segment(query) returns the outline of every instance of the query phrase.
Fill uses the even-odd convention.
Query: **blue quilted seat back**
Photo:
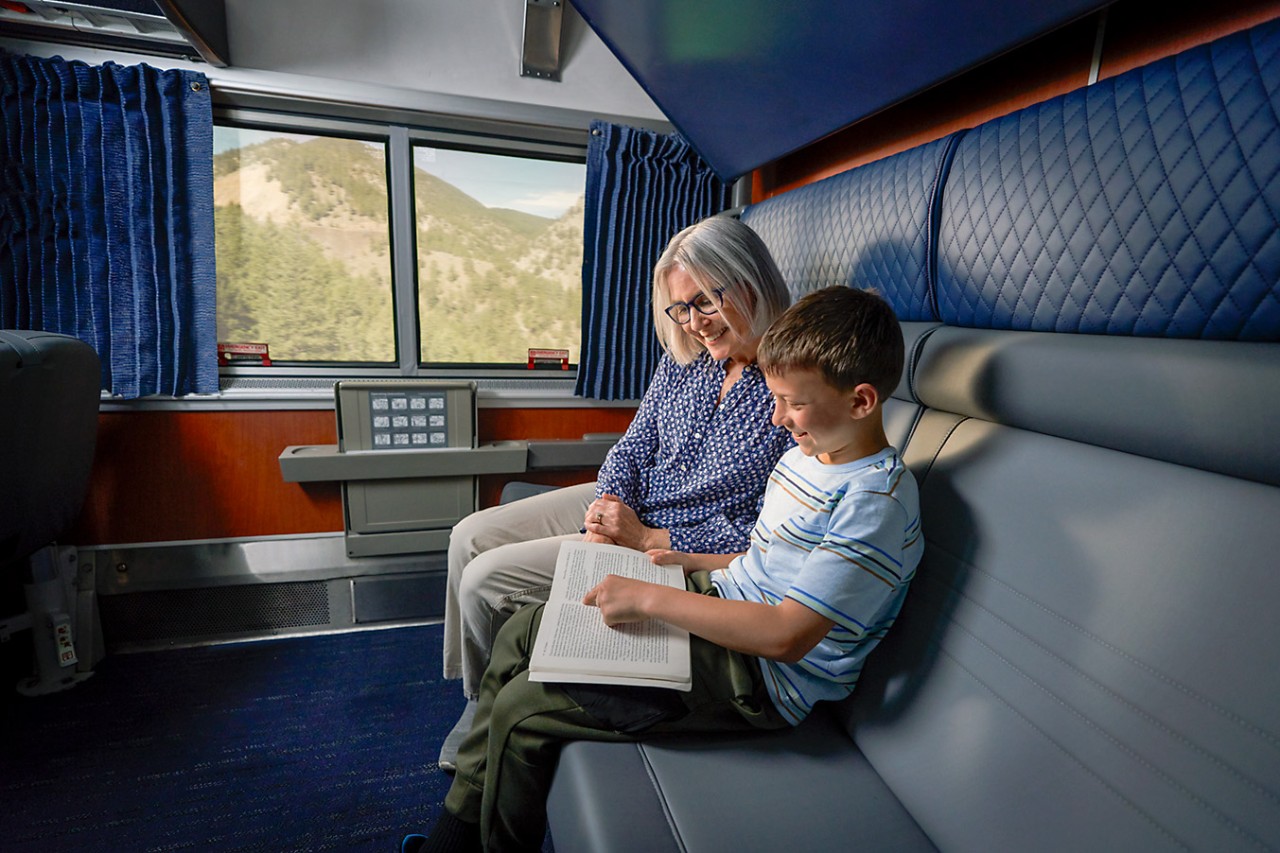
[[[940,319],[950,324],[981,328],[1258,341],[1280,341],[1280,21],[1271,22],[979,126],[959,139],[941,202],[936,293]]]
[[[929,292],[930,241],[935,197],[947,147],[945,138],[790,191],[745,209],[741,219],[760,234],[776,260],[794,297],[830,285],[850,285],[878,290],[894,308],[901,320],[935,320]]]

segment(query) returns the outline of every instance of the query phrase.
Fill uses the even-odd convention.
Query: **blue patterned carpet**
[[[36,698],[0,698],[0,849],[10,853],[100,850],[119,851],[396,851],[403,832],[427,828],[439,810],[450,780],[434,765],[439,745],[464,705],[458,683],[440,680],[441,627],[437,625],[107,657],[89,680],[67,692]]]

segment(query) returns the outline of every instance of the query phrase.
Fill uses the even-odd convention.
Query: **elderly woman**
[[[639,550],[666,549],[697,553],[736,553],[746,550],[770,470],[792,441],[786,431],[771,425],[772,399],[755,361],[761,335],[789,303],[788,291],[766,246],[750,228],[733,218],[713,217],[684,229],[672,239],[653,270],[653,310],[656,332],[665,354],[629,428],[608,455],[595,483],[565,488],[475,513],[457,524],[450,539],[444,645],[444,676],[462,679],[468,707],[441,749],[440,766],[451,771],[458,745],[468,730],[497,627],[523,604],[546,601],[561,542],[578,539],[615,544]]]

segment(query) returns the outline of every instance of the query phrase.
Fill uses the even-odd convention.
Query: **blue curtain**
[[[661,351],[651,325],[651,271],[671,237],[685,227],[729,207],[732,188],[719,179],[681,136],[660,134],[602,122],[592,122],[588,144],[584,234],[582,346],[575,394],[600,399],[635,399],[642,396],[657,365]]]
[[[217,393],[217,387],[214,240],[212,185],[212,114],[208,82],[202,74],[109,63],[102,66],[0,53],[0,328],[49,330],[79,337],[97,350],[103,367],[102,388],[126,398],[157,394]]]

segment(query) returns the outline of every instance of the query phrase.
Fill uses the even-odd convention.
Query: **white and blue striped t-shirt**
[[[852,691],[867,657],[894,621],[923,551],[916,482],[891,446],[872,456],[844,464],[826,465],[794,448],[782,456],[769,479],[761,514],[751,534],[750,549],[724,570],[710,573],[722,598],[777,604],[785,597],[793,599],[835,622],[835,626],[801,661],[792,664],[760,659],[765,680],[776,707],[793,725],[801,721],[819,700],[839,700]]]

